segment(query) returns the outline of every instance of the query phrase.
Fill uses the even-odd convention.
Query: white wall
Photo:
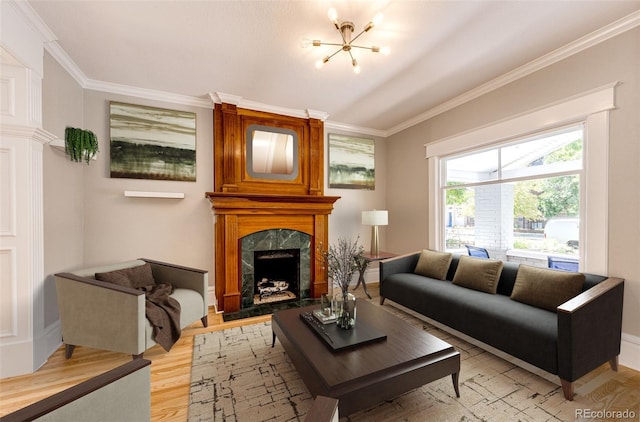
[[[116,261],[144,257],[204,269],[213,274],[213,219],[209,202],[205,197],[205,192],[213,190],[213,111],[209,109],[183,106],[93,91],[85,91],[84,110],[85,115],[84,126],[98,135],[101,151],[98,160],[84,170],[84,265],[98,265]],[[196,182],[188,182],[111,178],[109,152],[109,105],[111,101],[196,112]],[[186,194],[184,199],[134,198],[124,196],[124,191],[143,191],[178,192]]]
[[[86,165],[72,162],[66,156],[63,150],[48,145],[44,150],[44,190],[43,194],[44,210],[44,265],[46,278],[45,285],[45,320],[50,321],[59,319],[53,274],[77,268],[83,264],[84,248],[83,228],[84,224],[84,191],[83,176]],[[44,62],[45,77],[43,81],[43,127],[63,141],[66,126],[83,127],[83,104],[84,94],[82,89],[59,65],[49,54],[45,53]]]

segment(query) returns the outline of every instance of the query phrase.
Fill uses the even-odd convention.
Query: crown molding
[[[56,39],[55,35],[27,1],[3,0],[7,4],[13,8],[18,14],[22,15],[25,20],[37,33],[43,42],[48,42]]]
[[[325,124],[325,128],[344,131],[361,134],[379,137],[383,138],[387,138],[389,135],[388,131],[369,128],[345,124],[337,122],[327,121]]]
[[[219,104],[223,103],[232,104],[239,108],[254,110],[289,116],[307,119],[308,118],[318,119],[324,121],[328,118],[328,113],[320,111],[308,109],[303,110],[276,106],[268,104],[247,100],[240,96],[218,92],[210,93],[209,96],[213,102]]]
[[[8,136],[36,141],[41,144],[48,144],[58,139],[56,135],[41,128],[28,126],[8,124],[3,124],[0,128],[0,133],[4,136]]]
[[[82,86],[84,89],[104,92],[135,97],[157,101],[166,102],[188,106],[199,107],[211,109],[213,104],[209,98],[184,95],[163,91],[142,88],[88,79],[86,83]]]
[[[71,76],[82,88],[85,88],[89,79],[68,55],[55,40],[45,43],[44,48]]]
[[[445,112],[477,98],[490,92],[578,53],[632,29],[640,25],[640,10],[631,14],[559,48],[524,65],[498,77],[480,86],[441,104],[427,111],[392,128],[387,131],[387,137]]]
[[[390,136],[477,98],[519,79],[632,29],[640,25],[640,11],[636,11],[612,23],[532,61],[463,94],[445,102],[387,130],[359,127],[337,122],[325,121],[325,127],[386,138]],[[13,6],[22,13],[44,39],[46,49],[77,82],[82,88],[166,102],[206,108],[211,108],[214,102],[221,102],[219,93],[208,94],[209,98],[189,96],[111,83],[88,79],[85,75],[58,44],[55,35],[42,20],[28,3],[23,1],[9,1]],[[310,110],[292,109],[245,100],[239,97],[221,94],[237,98],[238,106],[297,117],[309,118]]]

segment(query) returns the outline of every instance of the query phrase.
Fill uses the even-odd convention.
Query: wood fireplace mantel
[[[315,257],[319,246],[328,244],[328,217],[339,197],[324,195],[324,122],[313,112],[308,119],[240,108],[230,103],[221,103],[214,106],[214,192],[206,193],[215,215],[215,290],[218,311],[235,312],[242,307],[242,252],[241,239],[247,235],[266,230],[285,229],[303,232],[310,236],[310,275],[309,294],[315,298],[326,292],[328,284],[325,270]],[[279,177],[271,175],[258,175],[250,169],[251,128],[255,127],[284,129],[293,134],[297,147],[294,160],[296,168],[291,177]]]
[[[227,192],[209,192],[205,195],[210,201],[216,218],[215,227],[215,251],[216,257],[215,280],[218,311],[235,312],[241,309],[242,283],[240,271],[241,249],[241,239],[250,234],[264,230],[277,229],[286,229],[300,231],[311,235],[311,297],[317,297],[328,291],[326,271],[315,257],[319,246],[328,244],[328,216],[332,212],[334,203],[341,197],[333,196],[285,195],[231,193]]]

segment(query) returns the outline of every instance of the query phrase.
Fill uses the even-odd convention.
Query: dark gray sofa
[[[586,274],[581,294],[560,305],[555,313],[510,299],[519,267],[516,263],[505,262],[497,287],[497,294],[491,294],[459,286],[452,283],[460,257],[454,255],[445,282],[413,273],[421,251],[380,261],[380,304],[390,300],[548,372],[559,376],[565,398],[571,401],[573,396],[573,382],[608,361],[613,370],[617,370],[617,361],[620,350],[624,279]]]

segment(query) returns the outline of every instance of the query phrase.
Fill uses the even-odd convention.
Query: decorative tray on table
[[[331,323],[323,324],[314,316],[312,311],[300,313],[300,317],[325,344],[331,351],[339,351],[356,347],[374,342],[386,340],[387,336],[379,330],[363,321],[357,321],[354,328],[347,330],[339,328],[336,323]]]

